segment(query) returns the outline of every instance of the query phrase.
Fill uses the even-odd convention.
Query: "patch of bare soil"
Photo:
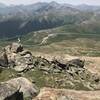
[[[78,91],[74,90],[60,89],[47,88],[43,88],[42,90],[41,88],[40,94],[34,99],[32,100],[100,100],[100,91]]]

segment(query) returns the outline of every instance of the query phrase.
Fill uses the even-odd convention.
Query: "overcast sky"
[[[25,5],[34,3],[39,2],[49,2],[54,1],[62,3],[66,3],[78,5],[79,4],[83,4],[96,5],[100,5],[100,0],[0,0],[1,3],[4,3],[8,5],[11,4],[19,5],[20,4],[25,4]]]

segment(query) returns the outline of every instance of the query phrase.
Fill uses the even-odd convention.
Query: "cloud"
[[[11,4],[19,5],[20,4],[26,4],[24,5],[29,4],[30,4],[38,2],[47,2],[54,1],[64,3],[77,4],[75,5],[80,4],[85,4],[96,5],[100,5],[100,0],[0,0],[0,2],[8,5]]]
[[[20,4],[30,4],[42,1],[40,0],[0,0],[0,2],[8,5],[11,4],[19,5]]]
[[[67,3],[72,4],[78,5],[79,4],[83,4],[96,5],[100,5],[100,0],[55,0],[55,1]]]

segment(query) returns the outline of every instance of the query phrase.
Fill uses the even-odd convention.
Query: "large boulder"
[[[1,66],[5,63],[4,61],[6,61],[7,62],[8,59],[8,62],[7,64],[10,65],[8,66],[15,69],[16,71],[21,72],[27,70],[28,70],[34,67],[33,64],[33,57],[31,52],[27,50],[24,50],[22,44],[18,43],[12,43],[12,44],[5,47],[4,49],[5,51],[5,55],[7,56],[6,59],[3,60],[3,62],[1,58],[1,63],[3,63]],[[3,55],[2,59],[4,57]]]
[[[0,84],[0,100],[23,100],[23,94],[19,92],[19,89],[15,87],[10,84],[2,83],[4,84]]]
[[[85,61],[78,59],[73,59],[67,62],[67,67],[73,66],[74,67],[80,68],[84,68],[84,63]]]
[[[68,71],[72,73],[76,73],[75,72],[80,70],[83,71],[84,69],[84,60],[78,59],[73,59],[67,62],[66,64],[62,63],[55,59],[56,60],[51,61],[52,67],[53,67],[53,71],[58,70],[60,70],[57,72],[61,71],[59,72],[63,71],[67,71],[68,73]]]
[[[23,50],[23,46],[19,43],[12,43],[11,48],[11,52],[16,53],[24,51]]]
[[[21,53],[16,55],[15,60],[14,59],[15,64],[14,68],[15,70],[20,72],[31,69],[34,67],[33,62],[33,57],[31,53],[27,51],[28,52],[21,52]]]
[[[23,97],[26,98],[31,98],[29,100],[31,100],[32,97],[34,97],[38,94],[39,90],[38,89],[35,85],[35,84],[32,83],[27,79],[23,77],[19,77],[19,78],[12,79],[6,82],[3,82],[7,84],[8,84],[13,87],[15,87],[19,89],[19,92],[23,93]]]
[[[5,47],[5,49],[7,53],[15,53],[22,52],[23,51],[23,47],[22,44],[18,43],[14,42],[16,43],[12,43],[12,44]]]

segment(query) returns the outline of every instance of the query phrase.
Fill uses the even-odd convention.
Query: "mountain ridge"
[[[88,23],[92,23],[94,24],[93,29],[95,29],[95,25],[99,22],[99,17],[100,7],[98,6],[91,6],[85,5],[85,8],[84,5],[78,6],[76,6],[68,4],[62,4],[55,2],[45,3],[47,2],[39,2],[39,3],[28,5],[7,6],[1,9],[0,12],[0,35],[3,35],[0,38],[8,38],[13,37],[20,36],[24,35],[33,31],[38,31],[40,30],[54,28],[59,27],[65,25],[71,25],[71,27],[76,26],[81,26],[83,27],[79,29],[85,30],[84,28],[86,25],[87,23],[87,28],[90,24]],[[95,18],[92,21],[90,20],[93,16]],[[83,23],[83,22],[86,22],[84,26]],[[85,10],[89,9],[88,10],[88,11]],[[93,9],[90,8],[92,7]],[[99,31],[99,26],[98,29]],[[81,6],[81,10],[80,8]]]

